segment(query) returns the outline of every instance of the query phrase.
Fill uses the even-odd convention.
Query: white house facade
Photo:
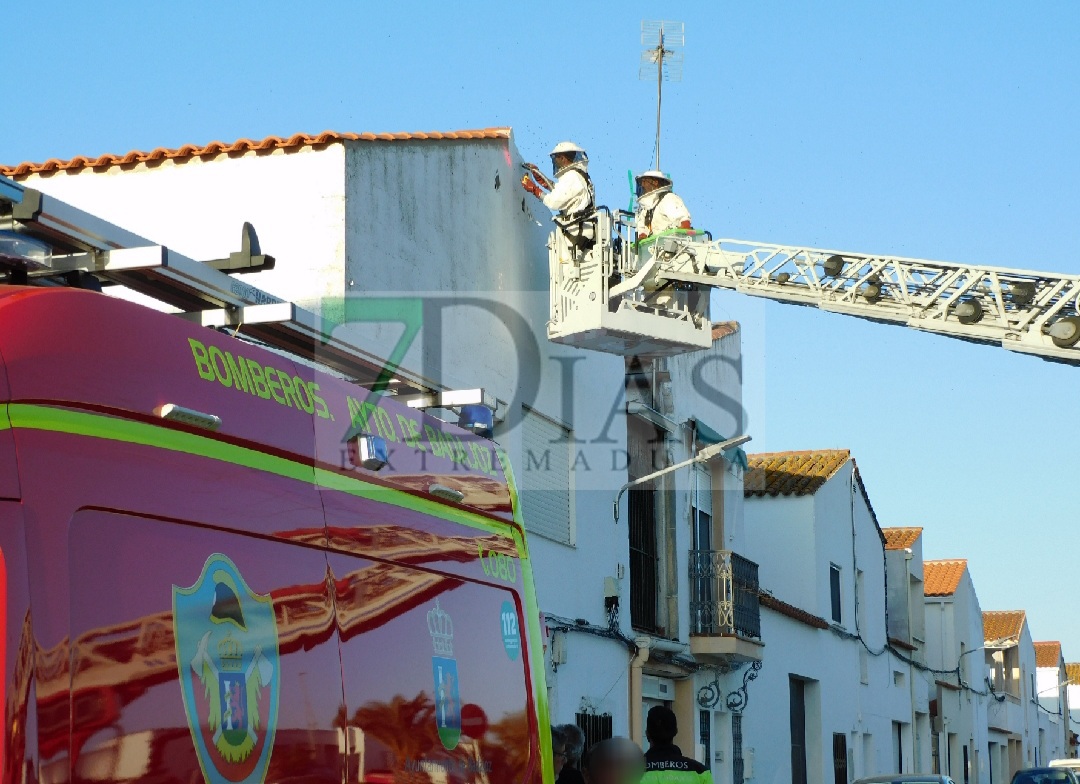
[[[989,673],[987,683],[990,694],[987,705],[988,740],[991,784],[1008,784],[1016,770],[1037,765],[1039,708],[1035,695],[1035,652],[1024,611],[983,611],[984,662]]]
[[[909,669],[889,651],[886,615],[884,539],[856,466],[846,450],[752,454],[746,484],[746,553],[759,564],[762,595],[762,636],[766,643],[766,656],[745,719],[746,752],[755,780],[769,784],[819,784],[849,781],[876,773],[911,772],[917,766]]]
[[[1068,681],[1061,643],[1057,641],[1034,642],[1036,665],[1035,695],[1039,708],[1039,736],[1038,740],[1039,764],[1045,764],[1051,760],[1072,757],[1069,734],[1069,722]]]

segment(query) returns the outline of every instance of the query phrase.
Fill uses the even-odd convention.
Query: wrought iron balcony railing
[[[691,634],[715,636],[733,635],[756,640],[761,636],[758,571],[757,564],[731,551],[721,550],[691,550],[689,556],[689,574]]]

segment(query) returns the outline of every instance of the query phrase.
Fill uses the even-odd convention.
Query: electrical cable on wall
[[[889,620],[888,597],[888,565],[886,552],[883,547],[884,604],[885,644],[879,649],[872,648],[863,636],[859,624],[859,595],[857,582],[854,589],[855,603],[855,634],[833,625],[828,627],[836,636],[849,640],[858,640],[870,656],[878,657],[888,653],[910,666],[919,671],[935,675],[955,675],[961,689],[979,696],[990,696],[999,702],[1005,702],[1005,697],[996,693],[987,678],[988,691],[983,691],[976,689],[962,680],[959,662],[955,668],[947,670],[934,668],[917,661],[902,652],[888,641]],[[858,573],[855,523],[854,518],[854,504],[856,488],[856,468],[853,463],[849,481],[849,494],[852,540],[852,553],[853,581]]]

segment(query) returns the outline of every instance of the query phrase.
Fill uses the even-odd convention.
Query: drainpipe
[[[640,746],[644,747],[643,692],[642,688],[643,668],[650,656],[650,647],[653,641],[651,637],[641,636],[634,639],[637,651],[630,664],[629,698],[630,702],[630,738]]]

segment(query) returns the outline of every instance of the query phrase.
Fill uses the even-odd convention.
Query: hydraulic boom
[[[676,230],[634,245],[629,241],[627,221],[611,219],[602,208],[596,215],[600,240],[577,260],[559,247],[558,229],[552,238],[553,308],[548,337],[556,341],[627,354],[672,354],[710,345],[711,325],[708,321],[708,288],[721,288],[872,320],[897,324],[975,342],[990,343],[1052,361],[1080,364],[1080,276],[771,244],[730,239],[713,240],[707,233]],[[574,323],[587,321],[587,310],[596,310],[595,324]],[[606,242],[605,223],[614,240]],[[587,333],[574,340],[574,331]],[[584,306],[601,299],[593,309]]]

